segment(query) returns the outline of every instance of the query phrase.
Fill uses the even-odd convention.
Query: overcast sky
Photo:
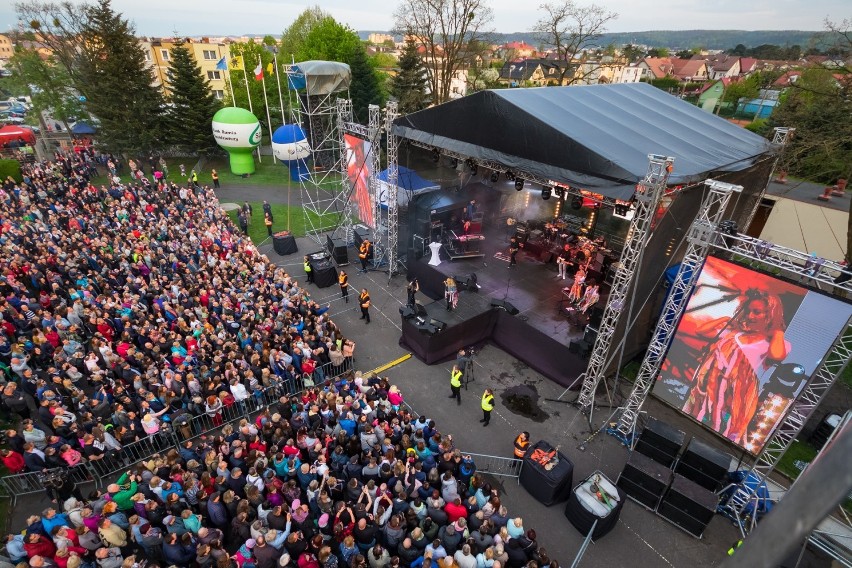
[[[608,29],[617,32],[669,29],[820,30],[825,16],[837,21],[852,15],[849,0],[673,0],[665,2],[646,0],[597,0],[621,16]],[[308,4],[283,0],[112,0],[113,7],[134,22],[140,35],[169,36],[176,32],[180,35],[203,35],[280,34]],[[324,0],[319,4],[337,19],[357,30],[388,30],[392,25],[392,13],[397,0]],[[500,32],[528,31],[538,17],[537,11],[531,8],[544,0],[489,0],[494,12],[494,27]],[[12,0],[0,0],[0,30],[7,30],[17,24]],[[578,0],[580,4],[589,2]]]

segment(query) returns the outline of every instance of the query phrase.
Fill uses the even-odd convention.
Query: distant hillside
[[[754,31],[734,30],[662,30],[658,31],[607,33],[601,39],[601,45],[613,44],[618,45],[634,44],[681,49],[700,47],[708,49],[730,49],[739,44],[751,47],[767,44],[782,46],[798,45],[804,48],[810,47],[812,42],[816,42],[819,32],[796,30],[779,31],[775,30]],[[509,41],[525,41],[533,45],[538,43],[535,37],[529,32],[517,32],[505,34],[499,33],[494,34],[493,43],[503,43]],[[361,38],[366,40],[371,31],[359,31]]]

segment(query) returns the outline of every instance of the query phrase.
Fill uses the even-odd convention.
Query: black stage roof
[[[757,157],[774,150],[768,140],[645,83],[532,88],[483,91],[399,118],[394,122],[396,135],[478,159],[497,162],[509,169],[521,170],[554,181],[598,192],[610,198],[630,199],[635,185],[647,173],[648,153],[675,157],[675,168],[668,181],[673,185],[702,181],[716,172],[745,170],[757,161]]]

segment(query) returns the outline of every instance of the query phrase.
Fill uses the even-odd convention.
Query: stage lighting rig
[[[440,152],[437,148],[433,148],[432,151],[432,161],[437,164],[440,160]]]
[[[450,167],[453,169],[457,169],[459,162],[457,158],[451,158],[450,163]]]
[[[490,176],[490,180],[493,184],[494,183],[498,182],[499,178],[499,172],[495,171],[493,171]]]
[[[474,160],[470,158],[466,160],[466,164],[470,170],[470,171],[472,175],[476,175],[478,171],[478,167],[475,161]]]
[[[505,174],[507,180],[512,181],[516,180],[515,179],[515,176],[513,172],[511,170],[507,170]]]
[[[551,191],[552,191],[550,186],[544,186],[542,189],[541,196],[543,200],[549,200],[551,196]]]
[[[515,182],[515,187],[516,191],[519,191],[523,190],[524,186],[524,180],[522,179],[516,179]]]

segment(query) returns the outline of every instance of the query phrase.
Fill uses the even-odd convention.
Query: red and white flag
[[[259,81],[263,80],[264,77],[263,72],[263,68],[261,62],[258,62],[258,64],[254,71],[255,76],[255,80]]]

